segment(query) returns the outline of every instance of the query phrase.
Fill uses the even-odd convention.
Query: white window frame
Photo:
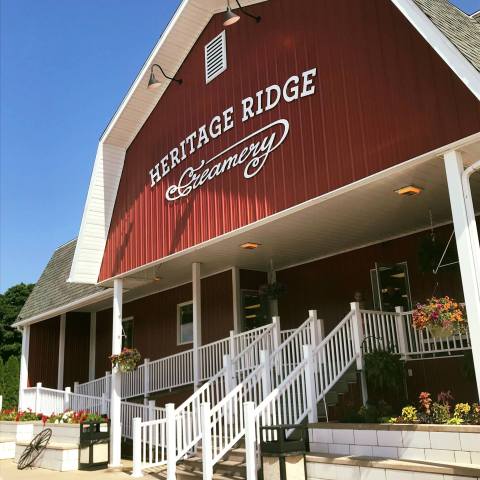
[[[192,341],[188,341],[182,342],[181,339],[181,315],[180,315],[182,307],[188,305],[193,305],[193,300],[189,300],[191,301],[188,301],[177,304],[177,345],[186,345],[193,344],[193,339],[192,337]],[[193,318],[192,320],[192,325],[193,323]]]

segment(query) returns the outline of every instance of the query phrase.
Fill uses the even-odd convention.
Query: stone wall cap
[[[364,423],[346,423],[323,422],[319,423],[314,423],[307,425],[311,429],[333,429],[366,430],[380,430],[403,431],[417,431],[440,432],[469,433],[480,433],[480,425],[454,425],[432,424],[398,424]]]

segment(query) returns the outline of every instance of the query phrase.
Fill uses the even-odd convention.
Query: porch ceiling
[[[425,229],[430,226],[430,211],[435,226],[452,220],[443,160],[437,151],[405,163],[308,202],[267,220],[224,236],[130,273],[125,277],[124,286],[130,290],[125,293],[125,301],[191,281],[191,262],[202,262],[202,277],[235,266],[242,268],[267,271],[271,261],[276,270],[311,260],[329,256]],[[475,137],[476,142],[460,148],[464,152],[465,167],[480,157],[480,134]],[[420,195],[411,197],[401,197],[393,191],[411,183],[424,189]],[[473,175],[471,181],[473,198],[477,200],[476,208],[480,208],[480,175]],[[256,242],[262,245],[254,250],[241,250],[240,245],[247,241]],[[152,280],[155,275],[161,276],[159,281]]]

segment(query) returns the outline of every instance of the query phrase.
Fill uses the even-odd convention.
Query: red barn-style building
[[[240,2],[244,8],[230,11],[242,21],[224,25],[225,0],[183,0],[100,140],[78,238],[57,249],[16,322],[23,332],[20,398],[23,407],[70,386],[72,398],[109,413],[112,421],[110,463],[120,464],[120,437],[133,438],[133,451],[143,427],[132,421],[133,416],[167,426],[176,422],[177,448],[166,446],[170,476],[178,459],[205,439],[200,404],[220,405],[209,420],[214,426],[249,401],[262,406],[273,390],[288,391],[288,379],[305,363],[304,392],[297,409],[287,402],[284,422],[341,418],[367,400],[362,355],[379,347],[391,349],[406,363],[406,397],[415,399],[420,391],[453,390],[457,399],[476,400],[480,384],[480,258],[476,217],[480,195],[480,132],[480,25],[444,0],[376,0],[360,1],[276,0]],[[465,305],[469,331],[440,339],[412,327],[412,308],[432,297],[448,296]],[[127,374],[112,366],[109,357],[124,347],[137,348],[143,358],[140,368]],[[238,429],[230,428],[224,445],[213,447],[221,457],[249,429],[240,419]],[[472,351],[477,383],[458,375],[470,356]],[[352,372],[359,382],[339,391],[344,375]],[[307,381],[309,364],[314,370],[312,385]],[[143,457],[144,466],[156,463]]]

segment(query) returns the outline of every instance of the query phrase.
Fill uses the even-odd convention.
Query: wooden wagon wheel
[[[32,465],[46,447],[52,435],[52,430],[49,428],[43,430],[33,438],[29,445],[25,449],[19,459],[17,467],[20,471]]]

